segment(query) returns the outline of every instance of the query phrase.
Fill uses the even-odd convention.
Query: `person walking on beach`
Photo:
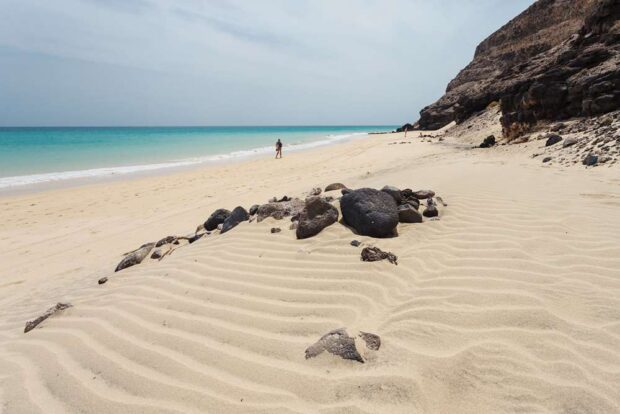
[[[282,158],[282,147],[283,145],[280,139],[278,139],[276,143],[276,154],[275,158]]]

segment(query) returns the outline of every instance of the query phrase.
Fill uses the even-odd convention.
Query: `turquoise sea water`
[[[393,130],[395,126],[277,126],[273,127],[177,127],[53,128],[0,128],[0,189],[20,187],[33,184],[82,178],[112,176],[213,162],[272,153],[275,141],[279,138],[284,142],[284,153],[322,145],[326,145],[363,136],[368,132]]]

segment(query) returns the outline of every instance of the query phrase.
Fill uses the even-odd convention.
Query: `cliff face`
[[[620,107],[620,23],[620,0],[539,0],[524,12],[482,42],[477,48],[473,61],[450,82],[445,95],[435,103],[423,109],[416,127],[422,129],[437,129],[452,121],[461,122],[494,101],[501,101],[503,132],[508,137],[518,136],[539,120],[557,120],[575,116],[584,116],[604,113]]]

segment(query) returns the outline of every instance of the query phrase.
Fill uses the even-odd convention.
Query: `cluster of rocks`
[[[550,126],[550,132],[531,136],[528,139],[545,140],[545,153],[534,154],[534,157],[543,156],[543,163],[551,163],[567,166],[577,164],[586,166],[613,165],[617,163],[620,158],[620,110],[615,112],[602,116],[557,123]]]
[[[333,183],[324,188],[326,193],[340,190],[342,196],[338,198],[330,195],[324,196],[322,188],[312,188],[305,200],[285,196],[279,199],[275,197],[264,204],[251,206],[248,210],[241,206],[235,207],[232,211],[222,208],[216,209],[194,233],[187,236],[166,236],[158,241],[144,244],[138,248],[125,254],[115,270],[117,272],[141,263],[148,257],[154,260],[161,260],[183,244],[190,244],[217,231],[221,234],[225,234],[244,222],[261,221],[270,218],[277,220],[290,219],[291,223],[290,229],[295,231],[296,239],[305,239],[315,236],[328,227],[338,222],[341,214],[343,223],[360,235],[379,238],[398,236],[397,227],[400,223],[422,223],[425,217],[431,219],[437,218],[439,214],[434,191],[424,190],[399,189],[393,186],[386,186],[379,190],[371,188],[350,189],[341,183]],[[391,253],[386,253],[374,247],[362,250],[362,260],[366,261],[387,260],[397,265],[397,257]],[[270,233],[275,234],[282,231],[280,227],[272,227]],[[109,280],[106,276],[97,281],[102,285]],[[443,206],[447,206],[441,198],[436,198]]]

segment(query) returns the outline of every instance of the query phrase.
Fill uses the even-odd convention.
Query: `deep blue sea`
[[[272,127],[174,127],[26,128],[0,128],[0,189],[14,188],[34,184],[83,178],[113,176],[236,159],[274,152],[274,143],[279,138],[284,142],[284,153],[335,143],[364,136],[369,132],[394,130],[395,126],[276,126]]]

